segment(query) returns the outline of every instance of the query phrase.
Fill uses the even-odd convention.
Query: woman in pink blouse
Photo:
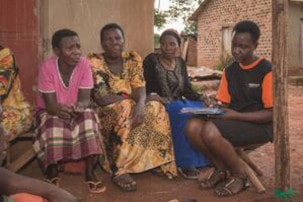
[[[68,161],[84,159],[86,163],[85,180],[91,193],[100,193],[105,191],[104,185],[96,177],[94,173],[94,167],[99,155],[104,155],[100,133],[99,134],[100,123],[96,114],[90,107],[90,94],[93,84],[91,69],[87,60],[81,56],[81,48],[79,38],[76,32],[67,29],[63,29],[56,32],[52,38],[52,45],[55,56],[48,59],[43,63],[39,69],[38,86],[37,111],[35,116],[36,120],[35,131],[36,135],[34,145],[35,150],[41,163],[41,166],[45,172],[46,180],[49,182],[59,186],[58,168],[58,164],[63,163]]]

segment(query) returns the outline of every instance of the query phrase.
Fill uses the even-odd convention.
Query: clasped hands
[[[78,117],[79,114],[83,112],[86,108],[86,106],[85,105],[81,103],[77,103],[76,105],[72,105],[70,106],[62,104],[58,104],[58,112],[57,114],[59,118],[66,119],[70,119]]]

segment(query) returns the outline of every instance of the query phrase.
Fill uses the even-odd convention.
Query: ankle
[[[56,177],[58,177],[59,173],[58,168],[56,164],[52,164],[54,165],[50,165],[47,169],[45,174],[47,179],[52,179]]]
[[[90,170],[86,170],[85,175],[85,180],[88,181],[96,181],[97,178],[96,177],[94,171]]]
[[[231,173],[231,177],[232,176],[238,177],[244,180],[248,179],[247,178],[247,174],[243,172],[239,172],[235,173]]]

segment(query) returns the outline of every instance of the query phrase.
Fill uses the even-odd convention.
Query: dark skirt
[[[237,147],[250,146],[248,145],[261,144],[266,143],[273,140],[273,128],[272,123],[261,124],[242,121],[232,120],[214,119],[210,120],[214,123],[221,133],[223,137],[227,139],[233,146]]]

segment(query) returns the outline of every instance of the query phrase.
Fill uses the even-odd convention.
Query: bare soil
[[[108,190],[104,193],[99,195],[93,195],[89,194],[83,180],[83,176],[75,175],[61,174],[61,187],[69,191],[84,201],[97,202],[101,201],[106,202],[120,202],[124,201],[131,202],[167,202],[175,199],[181,202],[190,199],[194,199],[198,201],[214,202],[219,201],[225,201],[229,202],[240,201],[256,202],[261,201],[279,201],[273,195],[275,187],[274,160],[274,144],[270,143],[250,153],[250,156],[263,171],[264,175],[261,179],[267,190],[264,194],[257,194],[253,186],[235,196],[226,198],[219,198],[213,195],[213,190],[206,190],[202,191],[198,189],[197,181],[186,180],[181,177],[171,180],[155,176],[148,172],[134,175],[134,179],[137,181],[138,187],[137,192],[127,193],[122,192],[110,181],[110,175],[99,169],[97,171],[98,176],[102,178]],[[291,167],[291,184],[296,193],[296,197],[292,201],[303,201],[303,161],[301,161],[303,154],[303,125],[303,87],[299,87],[289,86],[288,97],[289,95],[289,129],[290,145]],[[44,178],[38,166],[36,161],[33,161],[19,173],[36,178],[40,179]]]

